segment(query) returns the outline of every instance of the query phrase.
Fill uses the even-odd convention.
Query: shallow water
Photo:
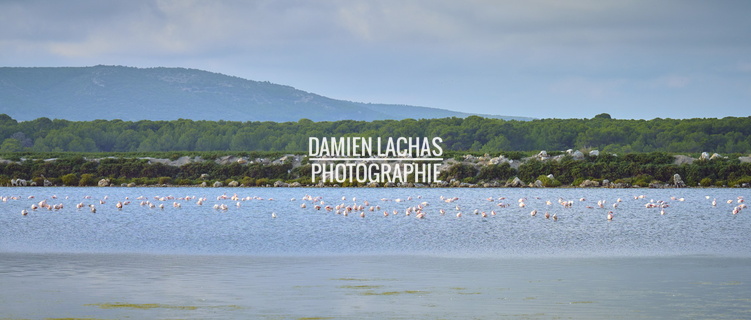
[[[357,319],[568,319],[751,318],[751,241],[751,222],[748,209],[732,215],[739,196],[749,198],[748,190],[734,189],[351,189],[63,188],[1,188],[0,196],[17,198],[0,203],[0,319],[84,318],[223,319],[250,318],[287,319],[310,318]],[[326,205],[365,203],[382,206],[378,211],[351,212],[348,216],[314,209],[312,203],[301,199],[307,194],[322,198]],[[427,202],[425,220],[405,215],[405,208]],[[42,200],[65,206],[59,210],[31,210],[29,206]],[[644,207],[651,200],[668,202],[663,216],[658,209]],[[141,206],[139,195],[165,209]],[[96,205],[97,213],[75,207],[80,203]],[[216,197],[263,197],[239,202]],[[114,204],[128,197],[131,203],[119,211]],[[558,204],[559,198],[575,201],[570,209]],[[542,217],[546,211],[559,217],[558,222]],[[440,196],[460,198],[451,204],[441,201]],[[606,221],[607,211],[614,211],[614,221]],[[214,204],[227,204],[228,210],[214,209]],[[202,206],[195,204],[199,197],[208,198]],[[597,206],[598,200],[606,200],[605,209]],[[534,209],[540,212],[533,218],[529,213]],[[525,209],[517,204],[525,197]],[[456,218],[458,204],[463,217]],[[153,197],[176,197],[161,201]],[[22,217],[22,208],[31,212]]]
[[[747,318],[751,311],[748,267],[751,259],[706,257],[582,258],[454,258],[427,256],[343,256],[289,257],[104,254],[7,254],[1,254],[3,290],[0,299],[3,317],[36,319],[60,317],[96,318],[205,319],[288,319],[309,318],[356,319],[605,319],[730,319]]]

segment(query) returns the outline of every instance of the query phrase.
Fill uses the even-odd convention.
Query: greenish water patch
[[[106,320],[108,319],[90,318],[45,318],[45,320]]]
[[[406,290],[404,291],[396,291],[378,292],[368,291],[363,293],[363,295],[371,296],[376,295],[380,295],[389,296],[393,295],[412,294],[426,294],[431,293],[427,291],[411,290]]]
[[[375,289],[383,287],[382,285],[345,285],[343,286],[339,286],[339,288],[348,289]]]
[[[376,278],[372,279],[354,278],[333,278],[330,280],[339,281],[355,281],[359,282],[376,281],[398,281],[398,279],[388,278]]]
[[[89,318],[45,318],[45,320],[105,320],[107,319]]]
[[[574,301],[570,302],[570,304],[591,304],[596,302],[593,301]]]
[[[160,304],[144,304],[122,303],[98,303],[96,304],[87,304],[84,306],[95,306],[99,307],[103,309],[115,309],[119,308],[136,309],[158,309],[156,308],[165,309],[191,310],[199,309],[197,306],[180,306]]]
[[[479,292],[465,292],[466,288],[462,287],[451,287],[450,289],[457,291],[458,291],[457,294],[464,295],[479,295],[483,293]]]
[[[331,319],[335,319],[332,317],[303,317],[301,318],[296,319],[299,320],[320,320]]]
[[[371,281],[367,279],[351,278],[336,278],[331,280],[344,281]]]
[[[145,304],[123,303],[97,303],[95,304],[85,304],[85,306],[95,306],[104,309],[115,309],[119,308],[132,309],[140,309],[144,310],[153,309],[163,309],[186,310],[196,310],[200,308],[211,309],[218,309],[235,310],[242,309],[242,307],[236,305],[216,306],[205,306],[201,307],[197,306],[183,306],[175,305],[159,304],[151,303]]]
[[[504,317],[516,318],[521,319],[538,319],[541,317],[545,317],[548,315],[544,313],[535,313],[533,314],[513,314],[501,315]]]

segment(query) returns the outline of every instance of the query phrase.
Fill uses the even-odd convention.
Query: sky
[[[247,1],[133,0],[0,0],[0,67],[39,67],[117,65],[137,67],[181,67],[205,70],[258,81],[268,81],[336,99],[362,102],[416,105],[474,113],[541,118],[590,118],[603,112],[620,119],[751,117],[751,1],[638,0],[620,1],[594,0],[531,0],[521,1],[479,0],[251,0]]]

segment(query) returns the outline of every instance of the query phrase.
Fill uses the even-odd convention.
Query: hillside
[[[279,122],[294,121],[305,118],[315,121],[358,120],[370,121],[387,119],[465,117],[471,114],[433,108],[399,105],[373,104],[336,100],[282,85],[249,80],[200,70],[179,68],[137,68],[117,66],[95,66],[91,67],[18,68],[10,67],[0,67],[0,112],[22,121],[31,120],[42,117],[80,121],[121,119],[126,121],[191,119],[196,120],[273,121]],[[529,118],[482,115],[493,118],[529,120]]]

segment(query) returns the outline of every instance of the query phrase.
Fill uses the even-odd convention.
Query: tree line
[[[0,114],[0,153],[35,152],[129,152],[182,151],[250,151],[307,152],[308,137],[333,137],[350,136],[373,137],[441,137],[446,151],[466,151],[492,154],[504,151],[568,150],[597,149],[605,152],[622,154],[659,152],[688,153],[710,152],[746,154],[751,153],[751,117],[730,117],[719,119],[671,119],[631,120],[611,119],[609,115],[602,114],[590,119],[544,119],[528,121],[493,119],[474,116],[461,118],[386,120],[369,122],[350,120],[314,122],[305,118],[295,122],[279,122],[198,121],[182,119],[170,121],[134,121],[111,120],[77,121],[43,118],[20,122],[4,114]]]

